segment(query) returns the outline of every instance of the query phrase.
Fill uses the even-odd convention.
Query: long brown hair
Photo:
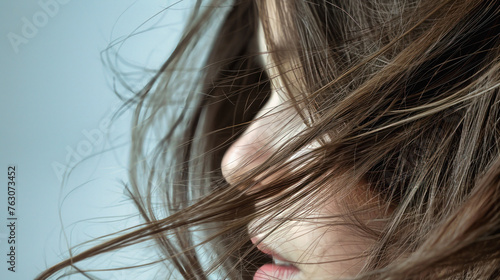
[[[235,0],[227,10],[226,1],[213,0],[207,7],[198,3],[184,35],[173,53],[150,83],[126,104],[135,106],[130,164],[130,181],[125,187],[145,221],[143,225],[61,262],[41,273],[36,279],[45,279],[69,265],[81,273],[79,261],[147,240],[155,240],[164,260],[185,279],[204,279],[212,274],[219,278],[246,279],[252,276],[258,264],[266,261],[248,240],[247,224],[257,217],[300,203],[305,210],[322,202],[325,196],[345,195],[355,197],[362,181],[365,193],[377,198],[375,204],[345,202],[344,220],[365,237],[376,241],[363,256],[366,260],[358,279],[497,279],[500,275],[500,8],[497,1],[465,0],[271,1],[276,7],[270,12],[267,0]],[[269,96],[270,81],[259,60],[257,33],[260,18],[271,55],[291,101],[290,105],[303,120],[304,127],[265,161],[230,185],[223,179],[220,168],[223,153],[245,129]],[[359,216],[376,208],[384,226],[375,228]],[[331,187],[327,174],[349,174],[341,189]],[[316,140],[320,146],[289,162],[289,155]],[[203,67],[198,71],[186,71],[186,65],[197,65],[206,45],[211,45]],[[283,172],[288,175],[268,182],[265,188],[252,188],[273,172]],[[280,22],[279,37],[274,32],[269,13]],[[219,30],[211,43],[204,37],[213,26]],[[200,257],[200,246],[216,253],[216,257]],[[162,216],[158,216],[155,199],[161,200]],[[159,134],[153,148],[148,148],[151,136]],[[306,193],[308,203],[296,198],[296,193]],[[173,121],[163,133],[156,133],[169,120]],[[264,207],[256,207],[257,201],[270,200]],[[175,109],[179,110],[175,117],[167,118]],[[290,219],[298,219],[302,213],[295,213]]]

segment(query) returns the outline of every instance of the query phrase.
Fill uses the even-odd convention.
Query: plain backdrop
[[[189,1],[164,9],[176,1],[164,0],[135,1],[131,0],[6,0],[0,2],[0,70],[0,260],[0,279],[31,279],[41,271],[68,256],[67,248],[81,242],[134,224],[137,220],[125,218],[135,213],[135,208],[125,201],[121,181],[125,176],[129,137],[130,116],[127,112],[109,129],[107,125],[120,101],[113,92],[113,75],[110,67],[103,65],[101,52],[115,42],[114,49],[119,49],[121,56],[139,68],[135,68],[113,60],[120,70],[155,69],[165,60],[177,40],[188,11]],[[8,270],[10,232],[7,208],[7,167],[16,165],[15,245],[16,249],[15,273]],[[142,270],[140,277],[120,271],[106,275],[103,279],[153,279],[153,270]],[[134,264],[147,257],[142,251],[121,259],[117,256],[101,262],[106,266],[106,261],[122,264]],[[140,88],[151,75],[149,71],[136,71],[129,81],[134,90]],[[76,167],[62,186],[64,168]],[[127,93],[119,84],[115,84],[118,90]],[[69,279],[84,279],[80,275]],[[127,37],[135,32],[135,36]]]

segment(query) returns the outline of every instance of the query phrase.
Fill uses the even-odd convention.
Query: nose
[[[276,140],[279,129],[279,123],[283,121],[281,115],[276,110],[280,102],[278,95],[271,95],[270,99],[258,113],[249,126],[229,148],[224,155],[221,164],[222,174],[227,182],[232,185],[236,184],[242,175],[263,163],[272,154],[276,144]]]

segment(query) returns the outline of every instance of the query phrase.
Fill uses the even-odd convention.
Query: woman
[[[225,11],[226,1],[214,1],[207,6],[198,5],[179,45],[151,82],[128,103],[136,106],[133,128],[130,183],[126,188],[146,221],[143,226],[85,251],[46,270],[36,279],[44,279],[70,265],[85,274],[78,266],[78,261],[153,238],[166,261],[177,274],[171,278],[202,279],[364,279],[500,279],[500,37],[500,6],[497,1],[433,0],[308,1],[238,0],[232,2],[217,33],[202,71],[188,72],[183,65],[196,65],[208,42],[201,38]],[[158,131],[174,108],[174,103],[180,111],[167,131],[160,135],[153,149],[147,149],[151,132]],[[160,199],[162,214],[157,213],[154,199]]]

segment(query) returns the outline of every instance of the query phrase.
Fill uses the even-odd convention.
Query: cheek
[[[269,217],[262,217],[252,222],[249,226],[250,234],[258,232],[259,237],[269,234],[264,242],[276,246],[281,253],[296,263],[300,270],[304,279],[328,279],[332,277],[347,277],[356,275],[361,269],[365,261],[362,253],[368,249],[371,243],[359,236],[339,218],[340,208],[336,207],[335,202],[332,198],[328,206],[316,208],[314,212],[301,214],[297,219],[280,224],[278,228],[273,230],[282,220],[300,208],[288,209],[269,221]]]
[[[365,258],[363,257],[363,253],[370,245],[363,239],[354,234],[351,229],[345,226],[335,225],[325,225],[320,222],[321,224],[299,225],[300,229],[295,230],[297,233],[291,239],[299,250],[302,249],[301,258],[305,264],[303,267],[304,272],[310,274],[313,279],[312,275],[325,276],[354,276],[360,271],[365,262]],[[307,246],[300,245],[307,244]]]
[[[342,277],[352,277],[359,273],[366,261],[365,254],[374,243],[376,239],[360,234],[344,214],[353,211],[359,210],[363,212],[357,217],[371,227],[375,226],[372,221],[378,221],[382,212],[375,209],[376,203],[365,199],[371,197],[362,190],[366,188],[366,184],[349,185],[347,181],[349,177],[347,174],[335,176],[326,173],[324,177],[332,178],[328,186],[323,185],[322,190],[331,190],[330,194],[322,191],[314,194],[310,191],[320,186],[312,183],[310,188],[306,188],[300,193],[295,193],[295,198],[301,198],[290,207],[277,207],[272,210],[265,210],[263,215],[249,224],[249,236],[256,236],[260,239],[264,238],[263,243],[271,244],[288,259],[296,263],[302,274],[301,279],[328,279]],[[266,205],[266,201],[260,201],[256,208]],[[343,203],[348,201],[347,209]],[[384,224],[376,225],[382,227]]]

